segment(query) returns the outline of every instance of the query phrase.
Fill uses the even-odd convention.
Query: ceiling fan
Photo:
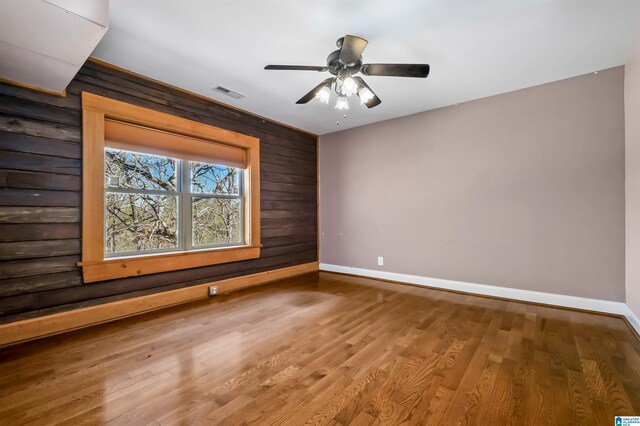
[[[348,97],[357,94],[361,102],[369,108],[373,108],[381,103],[380,99],[360,76],[353,76],[359,72],[366,76],[386,76],[424,78],[428,76],[430,69],[429,64],[362,64],[362,53],[368,44],[368,40],[355,36],[347,35],[340,38],[336,42],[338,49],[329,54],[326,66],[272,65],[265,66],[265,70],[287,70],[329,72],[334,76],[326,79],[296,102],[298,104],[305,104],[315,97],[323,103],[329,103],[332,88],[339,95],[335,108],[340,109],[349,109]]]

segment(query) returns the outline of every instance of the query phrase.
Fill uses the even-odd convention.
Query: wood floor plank
[[[435,290],[322,272],[299,277],[40,340],[0,349],[0,424],[21,425],[145,424],[162,425],[206,424],[313,425],[461,424],[472,425],[526,424],[537,425],[572,424],[594,425],[611,423],[614,415],[637,415],[640,408],[640,343],[621,318]]]

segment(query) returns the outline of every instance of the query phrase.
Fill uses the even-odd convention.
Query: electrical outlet
[[[378,259],[378,266],[383,266],[384,264],[383,258],[384,257],[380,256],[376,259]]]
[[[209,286],[208,291],[209,297],[218,295],[218,286]]]

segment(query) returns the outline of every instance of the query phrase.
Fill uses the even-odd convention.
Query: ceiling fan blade
[[[361,77],[357,76],[353,77],[353,78],[356,82],[359,88],[360,87],[364,87],[368,89],[373,95],[373,98],[372,98],[364,104],[369,108],[372,108],[378,105],[382,102],[378,96],[373,91]]]
[[[341,64],[348,66],[352,66],[356,64],[360,58],[362,54],[368,43],[368,41],[362,38],[350,35],[346,35],[343,39],[342,44],[340,51],[339,60]]]
[[[332,82],[334,78],[332,77],[325,80],[321,83],[315,87],[296,102],[296,104],[305,104],[315,97],[316,93],[323,87],[328,85]]]
[[[329,68],[325,66],[311,66],[289,65],[268,65],[263,69],[268,70],[286,70],[309,71],[316,71],[320,72],[329,70]]]
[[[425,78],[429,75],[430,67],[428,64],[363,64],[360,70],[363,74],[369,76],[389,76],[404,77]]]

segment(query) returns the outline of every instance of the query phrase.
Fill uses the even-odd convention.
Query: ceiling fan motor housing
[[[362,55],[354,65],[350,66],[346,66],[341,63],[339,59],[340,54],[340,50],[335,50],[328,55],[327,60],[327,65],[331,74],[338,76],[343,76],[352,75],[360,71],[362,64]]]

